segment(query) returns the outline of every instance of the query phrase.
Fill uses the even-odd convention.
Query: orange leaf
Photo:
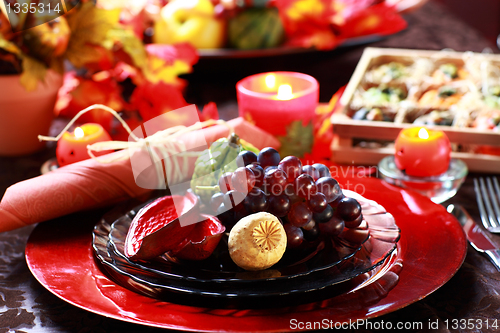
[[[148,55],[147,66],[143,69],[145,80],[155,83],[161,82],[181,88],[185,85],[184,81],[177,77],[181,74],[190,73],[192,70],[192,65],[199,59],[195,49],[186,44],[172,45],[149,44],[146,48]]]
[[[109,76],[101,75],[102,79],[95,81],[96,75],[93,80],[80,77],[65,77],[68,81],[68,87],[63,86],[62,90],[69,91],[70,99],[65,101],[66,105],[62,105],[58,115],[62,116],[72,118],[80,111],[85,108],[94,104],[103,104],[117,111],[121,111],[125,103],[121,96],[121,89],[115,80]],[[99,123],[108,131],[110,130],[113,117],[110,113],[104,112],[101,110],[93,110],[80,117],[78,121],[85,122],[95,122]]]
[[[376,5],[369,7],[364,10],[354,14],[346,22],[341,31],[341,36],[345,38],[350,38],[359,36],[375,34],[384,35],[395,33],[404,29],[407,27],[407,23],[396,11],[393,7],[387,6],[384,2]]]
[[[180,108],[184,106],[188,105],[179,89],[170,84],[165,83],[160,81],[156,83],[147,82],[137,87],[134,91],[131,97],[130,102],[138,111],[144,121],[152,119],[166,112]]]
[[[209,103],[205,105],[201,113],[200,114],[200,121],[204,121],[212,119],[214,120],[218,120],[219,119],[219,115],[216,103],[212,102],[209,102]]]
[[[287,37],[287,45],[291,46],[306,47],[315,47],[318,49],[331,49],[337,46],[340,42],[336,35],[332,24],[336,10],[331,0],[276,0],[276,6],[278,7]]]

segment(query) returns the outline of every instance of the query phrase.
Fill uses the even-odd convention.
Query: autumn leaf
[[[149,58],[147,67],[144,71],[144,74],[147,80],[153,83],[161,82],[174,85],[178,87],[183,87],[183,81],[177,77],[181,74],[188,73],[191,71],[191,66],[180,60],[175,60],[173,64],[170,65],[164,60],[153,56]]]
[[[96,50],[96,57],[98,53],[99,55],[95,60],[91,62],[87,62],[85,65],[85,69],[92,73],[102,71],[108,70],[112,70],[117,64],[116,63],[115,54],[111,51],[107,49],[103,46],[92,45],[91,47]]]
[[[103,46],[107,48],[108,50],[112,50],[115,45],[118,45],[131,59],[133,63],[136,67],[141,68],[145,67],[147,62],[147,55],[146,50],[142,41],[137,37],[133,31],[119,28],[109,30],[106,42]]]
[[[76,67],[83,67],[88,62],[98,62],[102,54],[95,48],[91,45],[102,45],[107,41],[108,32],[118,24],[119,20],[120,10],[107,10],[96,8],[92,2],[87,2],[82,4],[79,10],[73,12],[67,16],[68,23],[72,32],[65,55],[68,60]]]
[[[71,118],[75,116],[81,110],[95,104],[102,104],[120,112],[123,108],[125,103],[121,96],[121,89],[115,80],[104,72],[95,75],[90,79],[75,76],[74,73],[68,73],[65,77],[64,85],[59,93],[59,98],[56,110],[59,116]],[[101,124],[106,130],[110,130],[113,117],[110,113],[97,109],[84,114],[84,115],[78,119],[82,122],[95,122]]]
[[[184,81],[178,78],[179,75],[189,73],[192,71],[192,65],[198,61],[198,55],[196,51],[192,46],[185,44],[166,45],[150,44],[145,47],[148,54],[148,63],[143,72],[146,79],[153,83],[163,82],[180,88],[184,86]]]
[[[372,34],[387,35],[395,33],[404,29],[407,27],[407,23],[396,11],[393,7],[388,6],[384,3],[380,3],[353,14],[346,22],[342,29],[341,36],[345,38],[349,38]]]
[[[209,102],[204,106],[202,111],[200,113],[199,117],[201,122],[206,121],[212,119],[217,120],[219,119],[219,115],[216,103],[214,102]]]
[[[311,120],[305,127],[301,119],[293,122],[287,126],[287,134],[284,136],[278,136],[277,139],[281,142],[280,153],[281,156],[287,156],[291,155],[301,157],[306,153],[311,151],[313,146],[314,139],[313,132],[313,124]]]
[[[333,6],[331,0],[277,0],[276,5],[279,10],[281,18],[283,22],[287,37],[286,45],[304,47],[315,47],[318,49],[330,49],[336,47],[340,42],[335,33],[332,27],[332,21],[336,11],[335,6]]]
[[[139,112],[143,120],[146,121],[154,118],[166,112],[180,108],[187,105],[187,103],[182,95],[181,91],[175,86],[161,82],[154,83],[150,82],[146,82],[135,89],[131,97],[131,103]]]
[[[157,44],[150,44],[146,45],[146,49],[148,54],[164,60],[170,64],[176,60],[180,60],[192,66],[192,65],[196,64],[199,59],[199,55],[196,49],[192,45],[191,43],[178,43],[173,45]]]
[[[21,72],[20,82],[27,91],[31,91],[35,90],[39,81],[44,81],[47,69],[46,65],[38,60],[35,59],[24,54],[20,48],[16,44],[6,40],[0,35],[0,49],[1,49],[16,57],[20,60],[22,69]],[[1,56],[0,54],[0,59],[8,60],[10,58],[7,56]],[[16,64],[13,62],[14,66]]]
[[[288,18],[294,21],[310,20],[312,17],[316,20],[322,17],[329,7],[328,1],[314,0],[298,0],[292,2],[286,10],[286,14]]]
[[[343,38],[339,38],[333,31],[324,29],[326,30],[318,30],[310,33],[306,31],[299,32],[288,38],[286,42],[287,46],[299,47],[308,48],[315,48],[319,50],[329,50],[334,48],[341,44],[344,40]]]
[[[43,81],[45,77],[47,69],[45,65],[39,61],[25,55],[22,62],[23,71],[20,78],[20,81],[27,91],[31,91],[35,90],[39,81]]]
[[[20,56],[22,53],[21,49],[14,43],[7,40],[3,38],[1,34],[0,35],[0,49],[2,49],[7,52]]]
[[[0,32],[0,74],[11,74],[20,73],[22,70],[21,62],[22,52],[17,45],[3,38],[2,34]]]
[[[13,33],[10,21],[7,15],[5,10],[2,11],[2,2],[0,2],[0,40],[2,37],[8,40],[12,39],[13,35]]]

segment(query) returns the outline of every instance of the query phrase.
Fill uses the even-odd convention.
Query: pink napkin
[[[136,184],[131,165],[130,158],[110,163],[101,163],[95,160],[91,159],[68,165],[43,175],[17,183],[7,189],[0,203],[0,232],[6,231],[73,213],[78,211],[106,206],[130,198],[138,197],[152,191]],[[279,148],[279,143],[274,137],[240,118],[236,118],[228,122],[238,136],[261,149],[268,146]],[[227,126],[217,125],[191,133],[183,135],[180,140],[190,141],[198,131],[205,136],[206,142],[213,142],[219,138],[228,136],[229,130]],[[189,180],[194,170],[194,163],[190,162],[189,166],[188,177],[185,181]],[[126,154],[121,151],[112,154]]]

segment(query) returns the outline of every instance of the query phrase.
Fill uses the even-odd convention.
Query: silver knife
[[[448,212],[455,216],[462,226],[469,242],[478,252],[485,253],[500,272],[500,251],[499,246],[495,244],[486,232],[477,224],[475,222],[462,206],[450,204],[447,208]]]

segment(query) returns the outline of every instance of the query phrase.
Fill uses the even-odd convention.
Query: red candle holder
[[[87,150],[87,146],[97,142],[107,141],[111,141],[111,137],[104,129],[101,125],[93,123],[88,123],[76,128],[73,132],[65,132],[59,140],[57,144],[56,155],[59,166],[63,166],[84,160],[90,158]],[[108,153],[107,151],[95,153],[96,156],[102,155]]]
[[[435,130],[427,130],[422,127],[414,127],[401,130],[397,138],[395,144],[395,163],[398,169],[402,170],[407,174],[411,176],[424,177],[435,176],[443,173],[447,171],[449,167],[451,156],[451,145],[449,140],[444,132]]]
[[[430,198],[433,202],[440,203],[454,196],[465,179],[468,172],[467,166],[460,160],[451,158],[451,147],[448,137],[441,131],[427,130],[423,128],[409,128],[401,131],[396,141],[395,148],[396,152],[394,156],[389,156],[382,159],[378,165],[379,176],[385,181],[391,184],[416,191]]]

